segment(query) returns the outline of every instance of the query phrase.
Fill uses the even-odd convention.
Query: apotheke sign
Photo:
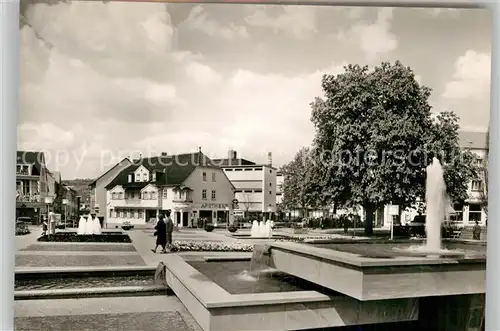
[[[208,203],[204,203],[206,204],[201,204],[200,209],[205,209],[203,208],[210,209],[224,209],[230,206],[227,204],[220,204]]]

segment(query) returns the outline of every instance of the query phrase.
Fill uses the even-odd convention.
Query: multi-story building
[[[234,198],[234,187],[222,169],[217,166],[200,151],[196,153],[184,154],[169,156],[165,153],[157,157],[145,158],[133,161],[131,165],[122,170],[106,187],[107,193],[107,201],[106,210],[108,227],[117,226],[126,220],[135,225],[144,224],[155,218],[162,211],[171,210],[174,222],[180,227],[191,226],[196,226],[201,218],[214,222],[230,222],[232,217],[232,206]]]
[[[266,213],[272,214],[276,213],[277,191],[277,169],[272,166],[272,156],[270,152],[268,155],[268,164],[258,164],[252,161],[237,157],[237,152],[233,150],[229,150],[227,159],[214,159],[213,162],[222,168],[235,188],[235,197],[238,202],[238,207],[235,211],[235,216],[257,218]]]
[[[47,214],[47,206],[45,198],[50,196],[48,181],[48,171],[45,164],[45,157],[43,152],[23,151],[17,151],[16,178],[16,217],[30,217],[33,223],[39,223],[43,214]]]
[[[90,190],[90,201],[89,206],[83,206],[89,208],[95,211],[97,216],[100,220],[102,225],[106,227],[108,215],[106,212],[107,207],[110,202],[107,198],[107,193],[106,186],[123,170],[132,164],[129,158],[125,158],[119,162],[89,184]]]
[[[72,186],[62,185],[63,190],[62,201],[62,209],[63,207],[62,214],[64,215],[63,220],[78,220],[78,205],[77,192]]]

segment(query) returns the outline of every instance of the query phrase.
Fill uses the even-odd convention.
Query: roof
[[[94,180],[94,181],[89,184],[88,186],[92,186],[100,179],[114,169],[119,166],[122,162],[126,160],[130,163],[132,163],[129,158],[125,158],[123,159],[112,167],[105,172]]]
[[[34,164],[40,171],[41,169],[41,165],[45,163],[45,159],[44,154],[43,152],[25,151],[17,151],[17,164]]]
[[[213,159],[212,162],[217,165],[221,167],[234,166],[253,165],[257,165],[255,162],[240,158],[236,158],[232,159],[225,158],[223,159]]]
[[[487,132],[462,131],[459,131],[459,141],[460,147],[464,148],[483,149],[487,149],[488,144],[487,139]]]
[[[212,161],[201,152],[193,153],[145,158],[139,160],[135,160],[126,168],[119,173],[105,188],[110,189],[118,185],[128,188],[136,188],[141,189],[149,184],[153,184],[171,186],[180,186],[198,166],[218,168]],[[135,182],[129,183],[128,179],[128,175],[134,173],[140,166],[144,166],[149,172],[156,172],[156,181],[140,182]]]

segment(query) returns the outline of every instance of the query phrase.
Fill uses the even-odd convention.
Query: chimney
[[[271,166],[272,166],[272,152],[268,152],[268,165]]]
[[[237,157],[237,152],[234,150],[229,150],[228,153],[228,159],[231,160],[236,159]]]
[[[166,152],[162,152],[161,155],[163,157],[167,157],[168,155],[168,153]]]

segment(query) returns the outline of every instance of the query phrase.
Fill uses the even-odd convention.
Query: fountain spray
[[[426,247],[428,251],[441,251],[441,228],[442,222],[445,216],[445,208],[447,200],[446,195],[446,188],[443,175],[443,169],[438,159],[434,157],[431,164],[426,169],[427,174],[426,183],[426,205],[427,213],[425,226],[426,234]]]

